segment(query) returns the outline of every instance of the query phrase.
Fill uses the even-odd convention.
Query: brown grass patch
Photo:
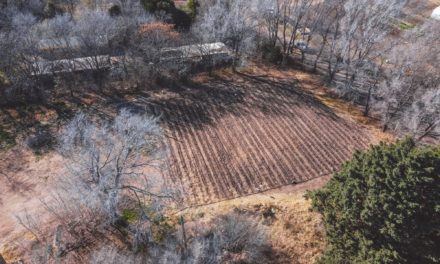
[[[321,255],[326,246],[325,237],[325,232],[320,215],[310,210],[310,202],[303,197],[304,191],[288,193],[281,192],[268,194],[259,194],[196,208],[191,208],[181,212],[188,219],[211,219],[218,215],[229,213],[233,211],[245,212],[257,216],[263,224],[267,226],[271,236],[271,243],[274,250],[273,263],[314,263],[317,258]],[[262,216],[269,211],[273,212],[273,218],[269,219]]]

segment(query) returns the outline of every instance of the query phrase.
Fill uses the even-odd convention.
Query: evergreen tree
[[[188,30],[191,25],[191,17],[185,12],[177,8],[176,7],[173,0],[141,0],[141,2],[147,12],[153,13],[160,12],[164,12],[170,16],[171,20],[165,22],[174,24],[176,29],[181,30]]]
[[[188,11],[188,13],[192,20],[196,20],[195,19],[198,13],[199,3],[197,0],[188,0],[186,7],[186,8]]]
[[[55,17],[58,11],[58,9],[55,0],[48,0],[46,3],[44,10],[44,14],[45,18],[51,18]]]
[[[114,17],[119,16],[122,14],[122,11],[119,5],[114,5],[110,7],[108,11],[110,16]]]
[[[147,12],[154,13],[158,11],[162,11],[169,12],[171,9],[175,8],[174,1],[172,0],[141,0],[141,2]]]
[[[7,7],[7,3],[8,4],[7,0],[0,0],[0,9]]]
[[[390,145],[382,143],[365,152],[357,152],[351,161],[345,164],[341,171],[337,173],[323,189],[308,193],[307,196],[312,198],[312,207],[323,215],[329,244],[326,252],[319,262],[324,263],[440,263],[440,148],[424,147],[416,147],[413,141],[409,139]]]

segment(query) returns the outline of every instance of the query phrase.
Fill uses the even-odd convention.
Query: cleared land
[[[184,186],[188,204],[194,205],[205,204],[256,193],[290,184],[304,182],[322,176],[330,174],[339,168],[342,163],[350,158],[354,150],[366,147],[370,141],[369,133],[354,123],[339,116],[301,88],[300,82],[292,78],[284,79],[244,74],[210,77],[202,82],[178,87],[175,91],[169,90],[159,99],[155,100],[156,109],[162,112],[170,148],[170,166],[168,175],[172,183],[180,183]]]
[[[362,149],[378,138],[376,132],[356,117],[356,122],[350,120],[355,110],[321,93],[323,85],[316,76],[292,70],[280,71],[261,67],[257,72],[245,74],[226,72],[211,76],[201,75],[184,85],[166,84],[160,89],[138,92],[123,96],[89,94],[81,97],[81,108],[102,118],[111,117],[122,107],[131,106],[142,111],[146,108],[160,116],[168,140],[170,161],[167,177],[171,183],[183,184],[185,190],[187,206],[206,204],[259,192],[286,185],[295,188],[302,185],[301,190],[313,188],[315,181],[300,185],[290,185],[316,178],[324,183],[330,174],[349,158],[355,149]],[[44,217],[45,212],[40,200],[48,199],[58,177],[63,176],[63,159],[54,152],[36,156],[19,144],[12,149],[0,153],[0,213],[3,217],[0,222],[0,252],[6,257],[8,252],[18,252],[24,236],[14,216],[26,209]],[[69,98],[63,98],[64,104],[53,104],[39,110],[34,108],[22,110],[17,115],[15,109],[5,110],[4,119],[5,126],[10,123],[11,127],[26,128],[21,122],[28,124],[31,119],[37,124],[48,124],[55,132],[78,110],[77,101],[69,102]]]

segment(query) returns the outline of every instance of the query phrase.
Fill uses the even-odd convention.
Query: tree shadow
[[[8,155],[0,160],[0,180],[2,187],[7,190],[14,192],[23,193],[23,194],[33,190],[36,184],[27,182],[21,179],[17,179],[16,176],[17,175],[24,170],[22,164],[26,162],[27,159],[23,159],[22,152],[15,150],[17,149],[13,149],[8,152]]]
[[[35,186],[35,184],[30,184],[23,181],[18,180],[13,178],[13,177],[3,173],[1,173],[0,176],[3,176],[5,184],[4,186],[7,186],[8,190],[12,192],[17,192],[23,194],[27,193],[30,191],[32,191]]]
[[[13,117],[9,112],[2,109],[16,130],[26,135],[32,133],[34,128],[39,125],[39,121],[35,118],[35,112],[41,108],[55,111],[57,115],[56,126],[52,126],[52,131],[55,135],[59,129],[74,116],[77,111],[85,111],[105,119],[110,119],[123,108],[127,108],[134,113],[146,113],[150,115],[161,117],[161,121],[171,129],[180,129],[188,126],[197,129],[215,124],[218,119],[227,116],[239,117],[248,116],[272,116],[292,118],[304,107],[318,115],[343,124],[349,124],[343,119],[338,117],[333,110],[322,103],[312,94],[306,90],[300,80],[290,77],[274,77],[270,74],[260,75],[241,72],[226,74],[211,74],[206,81],[201,82],[193,81],[165,83],[158,88],[128,93],[115,92],[101,93],[97,91],[84,91],[77,97],[64,96],[55,102],[47,102],[43,104],[16,108],[18,115]],[[158,96],[159,89],[166,92],[167,96]]]
[[[216,119],[229,115],[239,117],[248,115],[259,116],[279,116],[292,117],[296,115],[295,110],[305,106],[319,115],[324,115],[332,120],[340,122],[344,121],[335,114],[333,110],[323,104],[312,94],[306,91],[299,80],[294,78],[285,79],[273,78],[269,76],[253,75],[246,73],[238,73],[228,76],[212,75],[207,82],[195,82],[175,83],[161,88],[174,96],[159,97],[144,95],[137,98],[136,102],[149,109],[149,113],[163,116],[162,121],[173,128],[189,126],[197,129],[214,124]]]

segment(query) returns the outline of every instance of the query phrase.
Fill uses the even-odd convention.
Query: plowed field
[[[334,172],[342,163],[350,158],[355,149],[361,149],[367,146],[370,140],[368,133],[352,122],[341,118],[311,95],[305,92],[298,81],[241,74],[234,75],[233,79],[222,77],[211,78],[208,82],[178,87],[164,98],[157,98],[156,104],[161,110],[170,147],[170,158],[169,179],[176,183],[183,183],[188,203],[193,205],[209,203],[259,192],[286,185],[302,182]]]

